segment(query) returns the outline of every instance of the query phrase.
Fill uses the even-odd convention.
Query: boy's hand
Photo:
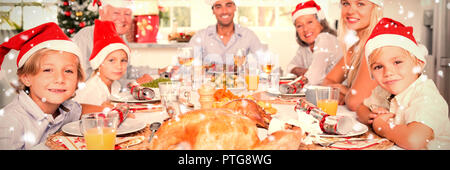
[[[385,108],[379,107],[375,107],[377,108],[370,109],[372,113],[369,114],[369,118],[368,123],[371,124],[373,123],[374,119],[378,117],[379,115],[384,114],[389,114],[390,112]]]
[[[110,103],[112,102],[108,100],[106,101],[103,103],[102,103],[101,107],[103,107],[103,109],[107,108],[112,109],[117,106],[115,105],[117,104]],[[127,118],[133,118],[134,120],[135,116],[131,111],[127,114]]]
[[[391,113],[387,113],[385,114],[381,114],[376,117],[373,121],[373,128],[374,132],[384,137],[385,137],[385,135],[383,129],[383,128],[387,128],[390,127],[390,123],[389,120],[395,117],[395,114]]]
[[[378,115],[374,121],[377,119],[378,119],[384,122],[388,122],[389,120],[390,119],[395,117],[395,114],[391,113],[385,113],[387,114],[382,114]]]

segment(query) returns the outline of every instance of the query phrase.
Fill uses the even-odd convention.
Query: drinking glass
[[[258,70],[252,70],[254,71],[249,70],[247,71],[246,72],[245,79],[246,87],[249,92],[254,92],[258,89],[259,79]]]
[[[193,53],[193,48],[191,47],[181,47],[177,49],[177,55],[179,64],[183,66],[191,66],[193,62],[194,58]]]
[[[336,115],[337,110],[338,106],[339,94],[339,88],[330,87],[328,88],[322,89],[318,89],[314,92],[316,92],[316,99],[317,107],[318,107],[325,112],[330,115]]]
[[[193,49],[192,47],[180,47],[182,48],[178,48],[177,55],[177,59],[179,64],[181,65],[180,70],[183,85],[191,86],[192,85],[193,65],[192,65],[194,60]]]
[[[245,49],[241,48],[243,49],[238,49],[236,53],[235,53],[233,57],[234,61],[235,69],[234,68],[236,80],[236,88],[244,88],[245,82],[245,70],[246,58]]]
[[[248,55],[249,59],[245,67],[245,82],[247,89],[247,90],[250,94],[254,92],[258,89],[259,81],[259,74],[258,63],[254,55],[250,54]]]
[[[160,92],[161,100],[161,101],[164,106],[166,111],[170,118],[171,118],[180,114],[181,113],[179,103],[179,98],[181,83],[179,82],[174,81],[170,82],[162,82],[158,83]]]
[[[271,86],[272,82],[272,78],[271,74],[273,70],[276,66],[277,64],[278,56],[271,52],[267,51],[259,54],[259,63],[260,61],[261,70],[267,74],[267,78],[269,86],[268,88],[272,88]]]
[[[88,150],[114,150],[115,144],[116,133],[117,127],[119,123],[119,114],[112,112],[106,113],[100,112],[94,113],[84,114],[81,116],[80,127],[81,133],[83,134]]]
[[[222,63],[223,64],[222,58],[220,55],[216,54],[208,54],[207,56],[203,58],[202,67],[203,65],[204,74],[203,83],[211,82],[215,83],[216,77],[217,75],[218,77],[218,73],[222,72],[223,67]]]
[[[242,71],[244,64],[246,60],[246,56],[244,52],[246,50],[244,49],[238,49],[236,53],[233,57],[234,59],[234,63],[237,68],[236,72],[237,71],[239,72]]]

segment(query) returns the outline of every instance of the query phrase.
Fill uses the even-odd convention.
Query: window
[[[0,3],[0,30],[12,30],[21,29],[25,30],[47,22],[57,22],[57,0],[2,0]]]
[[[281,27],[292,26],[291,17],[291,12],[295,7],[299,0],[236,0],[237,9],[235,16],[235,22],[248,27]],[[175,22],[178,27],[182,27],[187,28],[198,25],[209,25],[205,24],[191,23],[194,22],[210,22],[209,18],[211,14],[211,8],[207,5],[206,0],[159,0],[159,6],[161,6],[160,13],[161,22],[160,23],[160,28],[171,28]],[[190,17],[199,17],[197,16],[206,17],[199,20],[193,19]],[[192,28],[196,30],[200,28]],[[197,13],[202,13],[201,15]]]
[[[240,0],[237,5],[238,7],[237,14],[236,14],[238,23],[244,26],[251,27],[281,27],[292,26],[291,19],[291,12],[295,7],[297,1],[283,0]]]
[[[160,27],[163,28],[167,28],[172,27],[176,23],[178,27],[191,27],[191,7],[192,0],[159,0],[159,4],[160,8]]]

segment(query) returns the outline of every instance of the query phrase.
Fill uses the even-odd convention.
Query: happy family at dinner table
[[[287,72],[308,78],[310,84],[336,87],[340,89],[339,104],[345,104],[351,111],[355,111],[360,122],[372,127],[375,133],[406,149],[450,149],[450,122],[448,118],[448,105],[440,94],[433,81],[422,74],[426,63],[427,49],[415,41],[412,28],[390,18],[383,18],[383,0],[340,0],[341,15],[337,32],[330,28],[319,5],[310,0],[298,4],[292,14],[292,21],[296,31],[295,39],[299,45],[297,52],[287,67]],[[130,49],[122,37],[132,24],[132,13],[130,1],[112,0],[102,2],[98,12],[101,19],[95,21],[95,25],[80,30],[71,40],[63,32],[56,23],[46,23],[30,29],[14,36],[0,46],[0,64],[11,49],[20,51],[17,57],[17,74],[20,84],[15,86],[18,95],[11,103],[4,107],[0,120],[0,149],[49,149],[44,144],[48,136],[60,130],[63,125],[80,119],[81,114],[100,111],[107,107],[113,107],[108,100],[111,95],[118,94],[122,86],[132,80],[137,80],[141,85],[154,79],[149,75],[157,75],[168,68],[135,67],[129,66]],[[250,29],[234,23],[233,19],[237,8],[234,0],[211,0],[210,5],[218,23],[198,31],[187,45],[200,49],[204,60],[212,56],[225,60],[226,54],[233,54],[242,49],[245,55],[267,49]],[[355,41],[349,43],[348,36],[354,36]]]

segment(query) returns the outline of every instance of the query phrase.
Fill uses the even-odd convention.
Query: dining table
[[[323,137],[310,137],[309,142],[302,142],[298,149],[301,150],[392,150],[401,149],[392,142],[379,136],[368,126],[367,131],[357,134],[349,136],[340,136],[334,135]],[[126,118],[131,120],[135,123],[144,124],[144,126],[136,131],[124,134],[117,135],[116,144],[118,140],[121,141],[134,140],[135,142],[130,145],[126,145],[120,147],[116,145],[116,150],[145,150],[149,149],[149,138],[151,135],[150,124],[155,122],[164,123],[169,117],[160,101],[154,101],[147,103],[128,103],[134,115],[134,118]],[[287,121],[291,119],[298,119],[298,112],[294,109],[299,99],[306,97],[304,95],[292,96],[286,96],[270,93],[265,90],[260,90],[251,94],[254,100],[268,102],[278,111],[271,117],[283,121]],[[83,138],[84,137],[66,133],[62,130],[48,137],[46,144],[51,150],[59,150],[86,149]],[[192,96],[191,100],[194,106],[189,107],[183,104],[180,105],[182,114],[201,107],[198,101],[198,92],[192,91]],[[338,105],[337,116],[345,116],[350,117],[353,121],[357,121],[357,117],[355,112],[351,111],[344,105]],[[258,136],[261,141],[270,135],[267,129],[262,128],[258,128]]]

